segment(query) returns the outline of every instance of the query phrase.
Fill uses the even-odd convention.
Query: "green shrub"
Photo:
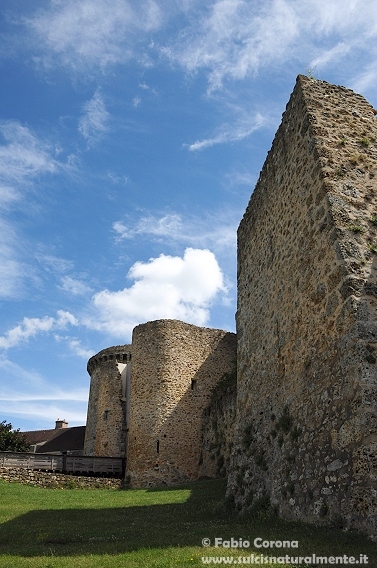
[[[357,224],[350,224],[348,228],[349,228],[349,230],[355,233],[361,233],[365,232],[365,228],[359,224],[355,223]]]
[[[364,137],[358,140],[358,143],[366,148],[370,146],[370,139],[366,136],[364,136]]]

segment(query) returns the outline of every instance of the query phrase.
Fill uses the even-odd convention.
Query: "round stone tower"
[[[91,379],[84,448],[84,455],[111,456],[125,457],[127,449],[127,435],[129,408],[131,367],[131,345],[122,345],[104,349],[88,361],[87,369]]]
[[[174,320],[157,320],[135,327],[132,340],[132,388],[127,465],[126,473],[132,486],[144,486],[180,482],[198,477],[201,456],[203,412],[210,402],[213,390],[224,374],[231,372],[234,368],[236,356],[236,335],[222,330],[204,328]]]

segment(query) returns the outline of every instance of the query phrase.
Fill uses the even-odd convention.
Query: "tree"
[[[7,423],[4,419],[4,421],[0,422],[0,451],[9,451],[22,452],[30,450],[30,445],[27,441],[25,437],[21,434],[19,429],[14,430],[11,423]]]

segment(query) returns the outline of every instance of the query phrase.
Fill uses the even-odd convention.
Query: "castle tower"
[[[220,330],[203,328],[174,320],[158,320],[137,326],[134,330],[132,341],[132,387],[127,472],[132,486],[143,486],[179,482],[198,477],[201,453],[203,412],[210,402],[212,391],[225,373],[229,373],[234,369],[236,354],[236,335]]]
[[[281,123],[238,231],[238,378],[236,434],[228,492],[233,494],[238,505],[245,509],[262,497],[269,500],[287,518],[327,523],[341,517],[347,526],[377,534],[377,158],[377,123],[374,110],[364,98],[345,88],[299,76]]]
[[[110,456],[126,457],[127,435],[127,425],[129,412],[131,364],[131,345],[123,345],[104,349],[90,359],[86,368],[91,378],[84,449],[84,455]]]

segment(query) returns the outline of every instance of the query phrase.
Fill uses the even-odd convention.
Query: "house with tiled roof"
[[[85,433],[86,426],[68,427],[68,421],[57,419],[54,429],[50,429],[24,432],[22,433],[30,445],[32,451],[36,453],[73,453],[80,456],[83,452]]]

